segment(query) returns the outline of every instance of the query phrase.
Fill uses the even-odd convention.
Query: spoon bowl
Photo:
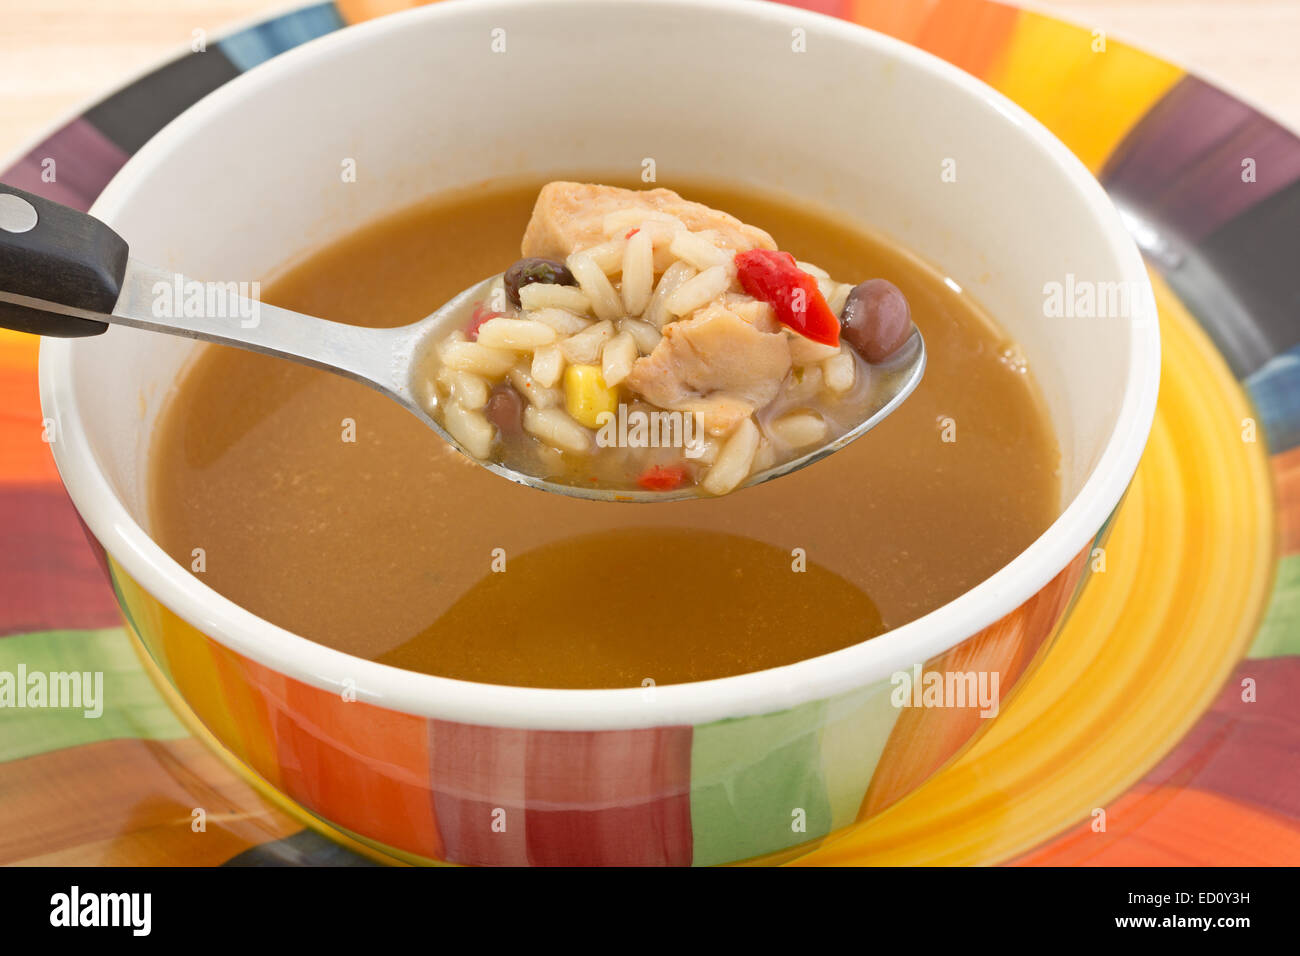
[[[471,454],[420,401],[435,368],[435,345],[445,333],[466,326],[473,312],[504,279],[501,273],[472,285],[421,320],[405,326],[376,329],[343,324],[269,305],[231,292],[225,283],[202,283],[133,259],[120,236],[91,216],[0,183],[0,327],[59,337],[90,336],[117,325],[208,341],[270,355],[340,374],[376,389],[402,405],[467,458],[510,481],[552,493],[590,500],[647,503],[706,497],[692,487],[661,491],[576,485],[535,476]],[[923,377],[927,355],[922,334],[914,326],[910,337],[886,363],[873,366],[869,414],[854,426],[821,446],[747,477],[735,490],[779,478],[828,457],[872,429],[908,397]]]
[[[435,341],[452,329],[466,327],[475,308],[488,300],[502,277],[500,273],[466,289],[429,316],[411,325],[389,330],[402,336],[401,358],[394,356],[394,368],[399,372],[390,388],[381,389],[402,403],[456,449],[485,468],[513,482],[557,494],[589,500],[651,503],[709,497],[692,487],[662,490],[596,487],[548,479],[509,467],[499,462],[477,458],[463,446],[419,400],[423,383],[429,380]],[[910,336],[885,363],[871,366],[871,394],[866,417],[830,441],[797,456],[749,476],[733,492],[790,474],[814,463],[847,446],[879,424],[909,396],[922,379],[926,364],[926,350],[923,336],[914,325]],[[405,361],[405,370],[397,368]]]

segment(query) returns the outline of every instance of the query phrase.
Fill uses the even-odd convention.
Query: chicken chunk
[[[604,221],[608,214],[629,209],[642,209],[678,217],[692,232],[714,230],[721,247],[737,252],[758,248],[775,249],[777,245],[769,234],[728,214],[685,199],[669,189],[634,190],[602,185],[555,181],[544,186],[540,192],[522,241],[522,256],[564,259],[570,254],[605,242]]]
[[[727,434],[742,420],[774,400],[792,364],[788,341],[783,334],[763,331],[717,301],[701,310],[695,317],[666,325],[663,337],[652,353],[637,360],[625,382],[648,400],[662,408],[700,413],[705,429],[712,434]]]
[[[760,331],[772,333],[781,332],[784,327],[777,321],[774,308],[768,303],[740,293],[728,292],[722,298],[720,305],[735,314]],[[716,308],[715,304],[705,308]]]

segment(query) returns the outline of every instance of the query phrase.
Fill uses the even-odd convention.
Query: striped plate
[[[797,4],[884,31],[947,59],[1007,94],[1044,122],[1094,171],[1116,201],[1149,262],[1160,308],[1164,363],[1160,401],[1149,447],[1089,586],[1047,658],[986,733],[916,792],[865,823],[836,834],[793,862],[805,864],[1282,864],[1300,859],[1300,612],[1300,294],[1294,238],[1300,234],[1300,140],[1266,116],[1179,68],[1091,30],[987,0],[803,0]],[[258,780],[216,745],[121,626],[117,606],[41,440],[35,340],[0,330],[0,527],[0,670],[102,670],[109,707],[99,721],[0,709],[0,863],[358,865],[386,857],[327,827]],[[225,37],[201,54],[184,55],[109,96],[35,146],[0,175],[4,181],[85,210],[131,154],[189,104],[256,64],[319,35],[413,4],[399,0],[337,0],[292,11]],[[204,838],[195,841],[196,807],[204,808]]]

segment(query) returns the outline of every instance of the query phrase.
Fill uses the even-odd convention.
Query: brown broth
[[[342,377],[239,350],[208,346],[180,382],[159,423],[152,450],[151,521],[155,539],[187,568],[194,548],[205,549],[204,583],[264,618],[328,646],[407,669],[497,684],[581,688],[666,684],[732,675],[793,662],[857,643],[945,604],[1000,568],[1045,530],[1059,509],[1058,448],[1031,376],[1007,359],[1015,347],[968,296],[952,291],[935,270],[872,234],[787,200],[694,183],[662,184],[769,230],[781,247],[846,279],[885,276],[907,294],[930,355],[925,379],[904,405],[872,433],[830,458],[791,476],[721,498],[652,505],[605,504],[568,499],[514,485],[464,460],[396,403]],[[275,304],[353,324],[389,327],[417,320],[472,282],[512,263],[540,181],[486,185],[415,206],[326,247],[269,282],[264,298]],[[943,442],[940,421],[957,422],[957,441]],[[808,570],[796,573],[799,548]]]

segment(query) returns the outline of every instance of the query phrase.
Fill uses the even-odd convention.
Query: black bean
[[[510,436],[521,433],[524,402],[522,398],[512,386],[504,383],[496,385],[492,390],[485,410],[486,418],[505,435]]]
[[[514,306],[519,307],[521,303],[519,292],[522,287],[534,283],[566,285],[575,285],[576,281],[570,271],[562,262],[544,258],[531,257],[522,259],[513,264],[504,274],[504,282],[508,299]]]
[[[913,329],[908,301],[902,292],[888,280],[875,278],[859,284],[850,292],[841,315],[842,335],[867,362],[878,363],[885,361],[905,343]]]

